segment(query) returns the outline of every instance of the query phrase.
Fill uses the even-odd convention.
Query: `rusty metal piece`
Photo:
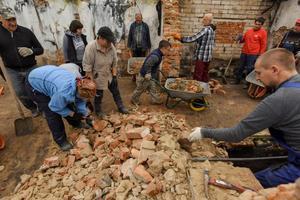
[[[208,169],[204,169],[204,190],[206,199],[210,200],[208,199],[210,199],[208,191],[209,177],[209,170]]]
[[[179,143],[181,148],[185,150],[189,153],[191,153],[192,149],[192,142],[191,142],[186,138],[181,138],[176,141]]]

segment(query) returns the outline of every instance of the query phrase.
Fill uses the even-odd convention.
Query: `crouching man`
[[[86,99],[94,98],[96,91],[96,86],[93,80],[76,78],[76,75],[64,69],[55,66],[47,65],[33,70],[27,75],[25,86],[27,92],[31,99],[38,104],[39,109],[44,112],[47,122],[52,134],[53,138],[62,150],[66,151],[72,148],[72,145],[68,142],[62,117],[64,117],[71,126],[78,128],[83,128],[84,124],[81,120],[91,121],[88,116],[88,112],[86,106]]]

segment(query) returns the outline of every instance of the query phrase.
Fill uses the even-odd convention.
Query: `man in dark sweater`
[[[275,168],[271,167],[256,173],[256,177],[265,188],[274,187],[278,185],[293,182],[300,176],[300,123],[300,77],[295,68],[295,59],[293,54],[287,50],[282,48],[277,48],[269,51],[261,55],[256,62],[255,66],[256,78],[261,81],[264,85],[274,88],[275,92],[259,103],[255,110],[239,123],[235,126],[231,128],[224,128],[216,129],[196,127],[189,137],[190,142],[204,138],[211,138],[218,141],[222,140],[230,142],[238,142],[249,136],[268,128],[273,138],[284,148],[288,151],[288,161],[279,167]]]
[[[0,56],[1,56],[7,72],[13,84],[13,87],[18,97],[24,106],[32,112],[33,116],[37,116],[38,112],[35,104],[29,98],[25,91],[25,79],[27,72],[31,70],[36,64],[35,56],[43,54],[43,48],[32,31],[24,27],[17,25],[16,17],[14,12],[11,8],[7,7],[2,7],[0,10],[1,19],[0,32]]]
[[[157,104],[161,103],[161,101],[159,95],[156,90],[156,86],[154,81],[150,80],[153,79],[158,80],[159,75],[158,73],[159,67],[164,55],[167,55],[170,50],[171,46],[171,45],[168,41],[164,40],[161,40],[159,44],[159,48],[152,51],[148,57],[145,60],[138,76],[136,82],[137,82],[137,86],[133,93],[133,95],[131,99],[131,103],[134,104],[139,104],[139,99],[142,93],[148,89],[152,99],[152,103]]]

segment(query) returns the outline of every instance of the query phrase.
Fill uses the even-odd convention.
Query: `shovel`
[[[3,73],[6,79],[9,89],[15,100],[21,118],[16,119],[14,122],[15,129],[15,133],[17,136],[21,136],[31,134],[33,133],[33,122],[32,117],[25,117],[25,115],[22,109],[17,97],[11,81],[10,78],[7,73],[6,68],[5,69],[1,56],[0,59],[0,66]]]
[[[222,82],[223,84],[227,84],[228,83],[226,77],[227,73],[232,61],[234,53],[232,53],[229,61],[225,69],[223,76],[220,78],[222,78]],[[234,41],[231,45],[231,47],[235,44],[239,43],[236,41]]]

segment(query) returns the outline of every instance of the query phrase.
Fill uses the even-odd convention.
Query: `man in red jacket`
[[[262,54],[266,51],[267,43],[267,34],[266,30],[262,28],[263,25],[265,21],[264,17],[260,17],[256,19],[254,23],[254,27],[246,31],[245,35],[240,34],[237,38],[237,39],[240,43],[244,43],[242,50],[242,52],[240,58],[240,62],[241,62],[239,67],[235,74],[236,76],[235,84],[239,84],[243,78],[243,73],[245,69],[246,71],[246,75],[247,75],[254,69],[254,65],[258,56]]]

